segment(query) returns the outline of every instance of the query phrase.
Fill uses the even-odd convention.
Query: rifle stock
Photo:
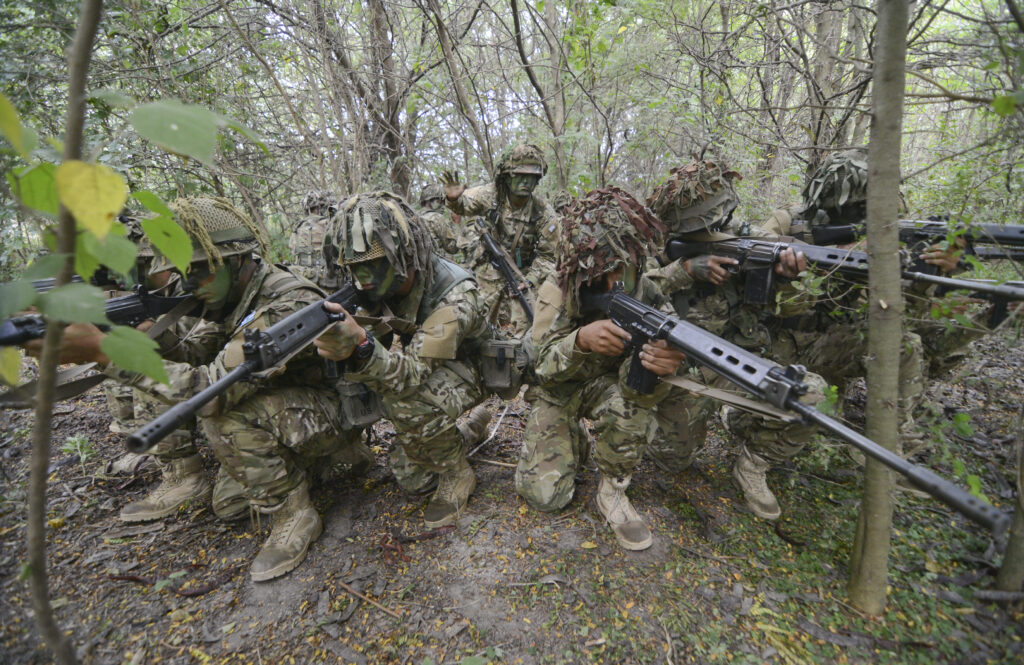
[[[354,309],[359,300],[359,293],[351,283],[323,300],[308,305],[264,330],[246,330],[243,347],[244,361],[224,376],[187,400],[175,405],[128,437],[127,446],[130,451],[139,453],[147,451],[179,426],[193,417],[207,404],[227,391],[231,386],[256,374],[287,362],[290,358],[301,351],[335,322],[344,320],[344,314],[337,314],[327,311],[323,305],[327,302],[340,304],[348,311]]]
[[[580,294],[584,308],[602,310],[617,325],[631,334],[634,339],[651,340],[664,339],[672,347],[764,401],[794,413],[843,439],[867,455],[907,477],[912,484],[948,505],[969,519],[987,528],[997,535],[1005,531],[1010,522],[1010,516],[974,496],[928,469],[917,466],[799,400],[809,389],[803,381],[805,370],[802,366],[792,365],[783,367],[729,342],[691,323],[667,315],[625,294],[618,288],[607,294]]]

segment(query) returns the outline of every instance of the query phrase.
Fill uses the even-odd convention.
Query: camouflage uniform
[[[685,271],[682,259],[661,267],[651,264],[647,274],[663,293],[670,294],[677,315],[745,349],[786,364],[788,360],[779,356],[774,346],[784,316],[800,311],[810,303],[791,296],[787,284],[779,284],[777,300],[788,304],[773,308],[744,303],[742,285],[733,278],[719,286],[696,281]],[[732,183],[739,175],[711,161],[696,161],[672,170],[667,181],[653,192],[647,203],[668,226],[672,237],[704,239],[726,226],[738,201]],[[798,455],[817,429],[804,423],[769,419],[732,407],[725,407],[723,417],[726,428],[740,443],[740,454],[733,472],[751,510],[765,519],[776,519],[781,512],[765,480],[767,468]],[[719,405],[711,399],[677,391],[658,406],[658,420],[661,434],[647,452],[658,465],[672,471],[680,471],[690,465],[697,449],[705,443],[708,421]],[[826,384],[822,377],[810,371],[803,379],[810,389],[800,400],[813,406],[823,400]],[[734,388],[729,381],[704,368],[691,368],[693,378],[718,389]]]
[[[461,262],[461,251],[458,244],[459,232],[450,216],[446,214],[444,206],[445,197],[443,186],[435,184],[425,186],[421,192],[419,217],[424,222],[440,250],[439,255],[450,261]]]
[[[632,354],[614,357],[580,350],[577,341],[581,328],[606,316],[581,312],[578,295],[586,284],[604,279],[604,274],[620,267],[640,269],[663,228],[644,207],[623,191],[610,188],[589,193],[563,220],[557,275],[546,278],[538,292],[536,313],[531,335],[536,351],[536,383],[525,396],[531,407],[515,479],[517,491],[535,510],[554,511],[565,507],[573,498],[576,475],[589,454],[588,438],[581,428],[581,418],[590,418],[597,433],[593,453],[602,476],[596,501],[612,528],[619,543],[627,549],[645,549],[653,542],[649,531],[624,495],[632,473],[657,430],[654,406],[668,394],[671,386],[660,381],[651,394],[642,394],[626,385]],[[654,306],[665,304],[660,292],[642,277],[635,288],[636,298]]]
[[[495,168],[495,182],[465,190],[459,198],[446,202],[452,211],[464,217],[465,231],[459,245],[472,249],[472,254],[467,260],[476,277],[483,300],[488,304],[490,312],[489,319],[500,324],[512,322],[515,331],[520,334],[530,327],[519,305],[509,297],[507,288],[500,274],[489,262],[486,251],[478,239],[474,218],[481,216],[485,218],[490,233],[497,243],[507,251],[512,261],[523,274],[534,293],[544,279],[554,269],[554,244],[557,227],[557,218],[552,208],[539,194],[533,193],[526,204],[515,210],[508,200],[508,184],[510,176],[516,173],[532,173],[543,176],[547,169],[539,148],[522,143],[506,153]],[[496,214],[494,221],[488,220],[488,213],[493,210]]]
[[[396,428],[397,444],[390,460],[399,485],[415,494],[427,490],[437,477],[441,480],[424,514],[428,527],[451,523],[462,509],[475,481],[466,459],[466,446],[480,434],[457,424],[455,419],[486,399],[477,364],[479,344],[494,335],[471,272],[433,254],[429,231],[404,200],[385,191],[351,197],[342,204],[331,225],[329,260],[355,273],[358,285],[361,267],[383,258],[397,275],[416,274],[410,291],[404,295],[394,292],[377,296],[367,292],[366,312],[380,335],[382,326],[391,326],[402,341],[401,351],[367,339],[371,352],[347,359],[345,379],[363,383],[379,395],[386,416]],[[454,507],[447,512],[438,504],[445,500]],[[465,494],[453,499],[452,492]]]
[[[301,562],[310,543],[319,535],[323,525],[309,502],[305,468],[343,448],[364,447],[357,432],[344,434],[334,392],[323,390],[322,362],[311,346],[290,359],[285,367],[274,368],[257,380],[238,382],[202,409],[197,419],[223,469],[213,496],[215,512],[237,505],[240,492],[254,510],[274,514],[274,528],[250,571],[254,580],[261,581],[283,575]],[[252,253],[263,234],[245,215],[222,199],[178,199],[171,206],[197,246],[191,261],[227,270],[226,260],[232,259],[232,294],[237,285],[236,270],[255,268],[237,299],[228,295],[226,302],[235,302],[220,318],[223,334],[205,338],[194,349],[195,357],[217,352],[205,365],[164,360],[170,385],[110,365],[106,371],[111,377],[136,387],[165,404],[174,404],[190,397],[227,374],[243,361],[244,330],[264,329],[323,297],[317,286],[282,269],[263,263]],[[192,341],[187,335],[180,343],[184,348]]]
[[[330,218],[333,213],[333,196],[325,192],[310,192],[303,198],[302,207],[306,215],[294,228],[288,240],[288,246],[292,259],[288,265],[291,272],[325,288],[332,288],[334,283],[325,269],[322,246],[323,240]]]

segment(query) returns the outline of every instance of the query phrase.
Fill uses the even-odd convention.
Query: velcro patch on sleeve
[[[421,357],[449,360],[456,359],[458,347],[458,337],[457,312],[454,306],[444,306],[433,312],[422,325],[423,337],[420,353]]]

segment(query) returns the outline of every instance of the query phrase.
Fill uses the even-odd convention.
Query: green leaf
[[[21,360],[21,354],[17,346],[7,346],[0,349],[0,383],[10,386],[14,386],[18,383]]]
[[[98,238],[90,232],[83,232],[80,236],[89,253],[93,256],[102,264],[123,275],[127,275],[135,265],[137,250],[135,244],[123,237],[110,233],[103,239]]]
[[[55,277],[63,265],[67,257],[62,254],[52,254],[38,257],[28,268],[22,276],[22,279],[31,280],[45,279]]]
[[[17,111],[11,102],[4,95],[0,94],[0,131],[8,141],[20,155],[26,159],[29,159],[29,151],[26,147],[24,131]]]
[[[109,107],[126,109],[130,108],[136,104],[136,100],[118,90],[111,88],[103,88],[93,92],[89,97],[88,101],[95,103],[96,101],[101,102]]]
[[[16,312],[23,311],[35,302],[37,294],[30,280],[19,280],[0,284],[0,320],[6,319]]]
[[[977,475],[972,474],[967,476],[966,481],[970,493],[977,498],[986,502],[987,503],[991,503],[987,496],[983,492],[980,479]]]
[[[1007,116],[1013,113],[1017,103],[1016,99],[1010,95],[1001,95],[994,98],[991,103],[995,112],[1001,116]]]
[[[141,224],[143,229],[155,248],[168,258],[178,269],[182,274],[186,274],[193,252],[193,247],[187,233],[170,217],[161,216],[156,218],[142,220]]]
[[[107,323],[104,308],[106,299],[99,288],[85,283],[72,283],[39,295],[37,302],[40,311],[52,320],[61,321],[70,323],[79,322]]]
[[[170,579],[163,579],[158,581],[154,585],[154,590],[158,592],[170,584]]]
[[[105,237],[124,206],[127,199],[128,187],[123,177],[104,165],[88,163],[70,159],[62,164],[56,171],[56,184],[60,200],[74,216],[77,222],[100,238]]]
[[[144,190],[140,190],[133,193],[132,197],[139,201],[145,207],[158,215],[173,218],[173,213],[167,205],[155,194],[149,191]]]
[[[266,155],[270,155],[269,150],[258,134],[246,126],[235,120],[224,116],[220,116],[223,125],[238,132],[258,146]]]
[[[101,349],[111,360],[117,366],[127,370],[140,373],[165,384],[169,384],[169,379],[158,351],[158,344],[143,333],[133,328],[125,326],[114,326],[102,341]]]
[[[188,571],[181,570],[183,571],[177,571],[173,573],[171,573],[168,577],[169,579],[173,579],[181,577],[188,573],[186,572]]]
[[[87,280],[91,279],[95,272],[99,269],[101,262],[90,250],[86,243],[86,236],[90,234],[86,230],[77,234],[75,240],[76,245],[74,259],[74,269],[76,274],[80,275],[83,279]]]
[[[191,157],[208,165],[212,165],[218,129],[223,125],[222,117],[200,106],[187,105],[175,100],[165,100],[139,106],[132,112],[129,121],[140,135],[170,152]]]
[[[13,191],[21,201],[26,206],[55,217],[59,211],[59,202],[55,176],[57,168],[53,163],[44,162],[33,166],[15,169],[8,173],[8,181]]]
[[[958,413],[954,415],[953,422],[953,428],[956,433],[957,434],[965,438],[973,437],[974,431],[970,424],[970,416],[965,413]]]

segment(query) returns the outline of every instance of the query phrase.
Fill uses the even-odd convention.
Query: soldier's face
[[[539,176],[532,174],[525,174],[513,173],[510,178],[509,185],[510,191],[513,195],[526,197],[531,195],[533,190],[535,189],[539,181]]]
[[[383,300],[395,294],[402,283],[394,268],[384,256],[374,260],[356,264],[350,267],[351,272],[356,281],[358,289],[372,300]]]
[[[623,282],[623,289],[626,294],[633,294],[636,289],[638,281],[638,272],[635,266],[630,266],[622,264],[614,270],[605,274],[605,292],[611,291],[616,282]]]
[[[211,266],[207,263],[191,265],[184,286],[185,291],[192,293],[206,304],[209,309],[218,309],[226,302],[231,290],[232,282],[232,268],[226,263],[211,271]]]

